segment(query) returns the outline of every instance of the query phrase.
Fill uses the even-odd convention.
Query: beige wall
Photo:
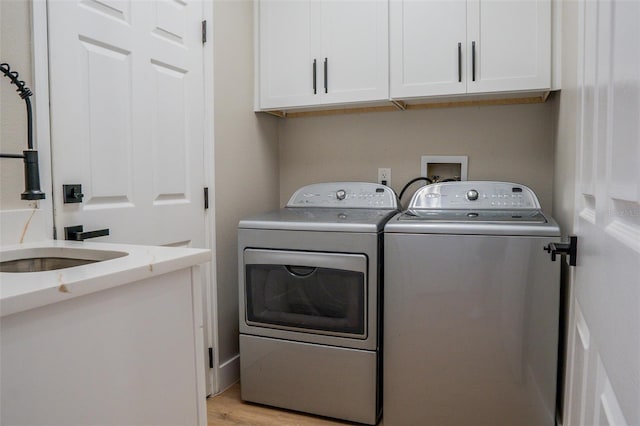
[[[378,167],[390,167],[392,171],[392,187],[399,193],[403,185],[412,178],[420,175],[420,156],[425,155],[469,155],[468,178],[472,180],[501,180],[518,182],[530,186],[539,196],[544,209],[551,212],[554,165],[554,107],[552,101],[543,104],[508,106],[490,106],[390,112],[349,115],[284,119],[280,123],[280,203],[285,203],[296,188],[305,184],[322,181],[359,180],[376,182]]]
[[[21,80],[25,81],[28,88],[33,88],[31,49],[31,18],[30,1],[24,0],[3,1],[0,4],[0,61],[10,65],[11,69],[19,72]],[[10,80],[0,73],[0,152],[20,154],[27,148],[27,126],[25,102],[21,99],[15,90],[16,86],[10,84]],[[8,210],[28,208],[36,203],[21,200],[20,195],[24,190],[24,172],[22,159],[0,159],[0,210]]]
[[[281,120],[262,114],[253,114],[253,13],[251,0],[218,0],[214,2],[215,109],[216,253],[218,294],[219,352],[221,363],[234,358],[238,354],[237,279],[237,223],[241,218],[250,214],[275,208],[286,201],[296,188],[307,183],[334,180],[358,180],[375,181],[378,167],[392,167],[392,187],[399,191],[404,183],[420,173],[420,155],[469,155],[469,178],[511,180],[527,184],[537,191],[546,210],[553,208],[566,224],[572,204],[573,170],[572,117],[571,100],[566,97],[540,105],[480,107],[320,117]],[[31,85],[30,2],[26,0],[0,1],[0,59],[13,65]],[[3,152],[20,152],[26,143],[24,104],[6,81],[0,84],[0,146]],[[22,167],[20,160],[1,160],[0,209],[24,208],[26,204],[18,199],[23,190]],[[553,185],[554,155],[559,159],[555,172],[562,176]],[[557,111],[562,118],[557,131],[558,144],[554,144]],[[572,60],[565,55],[565,62]]]
[[[219,352],[221,364],[238,355],[238,293],[237,270],[237,225],[240,218],[257,212],[276,208],[278,204],[278,174],[277,119],[269,116],[253,114],[253,9],[251,0],[234,0],[214,2],[214,43],[215,155],[216,251],[218,299],[217,310],[219,329]]]

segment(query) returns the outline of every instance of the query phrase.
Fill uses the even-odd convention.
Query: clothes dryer
[[[388,187],[370,183],[339,182],[309,185],[296,191],[285,208],[242,220],[238,229],[241,395],[243,400],[374,425],[380,416],[381,324],[380,310],[382,285],[381,263],[382,249],[382,231],[387,220],[397,212],[398,205],[395,193]]]

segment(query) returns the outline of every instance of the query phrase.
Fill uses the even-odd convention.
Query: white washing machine
[[[385,425],[396,426],[430,425],[553,426],[555,422],[560,286],[559,262],[551,262],[543,249],[549,242],[559,242],[560,232],[557,224],[542,212],[536,196],[527,186],[504,182],[465,181],[426,185],[414,194],[407,211],[396,215],[385,226],[384,278],[384,421]]]
[[[242,220],[238,228],[241,395],[243,400],[374,425],[379,420],[381,405],[381,319],[380,312],[382,236],[384,225],[398,210],[397,198],[390,188],[372,183],[340,182],[309,185],[296,191],[285,208]]]

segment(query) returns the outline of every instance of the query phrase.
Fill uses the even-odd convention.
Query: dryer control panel
[[[529,188],[523,185],[507,182],[483,181],[461,181],[459,182],[445,182],[424,186],[415,193],[409,205],[409,210],[424,209],[485,209],[508,210],[531,209],[540,209],[540,205],[534,192]]]
[[[394,210],[398,208],[398,202],[397,197],[391,188],[383,185],[365,182],[332,182],[328,183],[321,183],[309,185],[298,189],[292,196],[286,206],[287,207],[349,208],[386,209]]]

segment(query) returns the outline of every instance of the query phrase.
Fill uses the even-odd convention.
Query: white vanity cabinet
[[[551,86],[551,0],[390,0],[390,93],[392,98],[401,99],[405,98],[484,93],[548,90]]]
[[[388,0],[348,0],[344,1],[324,0],[260,0],[255,3],[257,32],[256,45],[256,61],[257,89],[256,110],[281,109],[384,100],[388,99]]]
[[[0,272],[0,407],[0,424],[5,425],[191,425],[206,426],[205,355],[202,306],[202,282],[199,264],[210,260],[210,250],[64,241],[47,241],[0,249],[0,261],[29,257],[98,259],[88,252],[118,253],[122,256],[71,267],[30,272]]]

